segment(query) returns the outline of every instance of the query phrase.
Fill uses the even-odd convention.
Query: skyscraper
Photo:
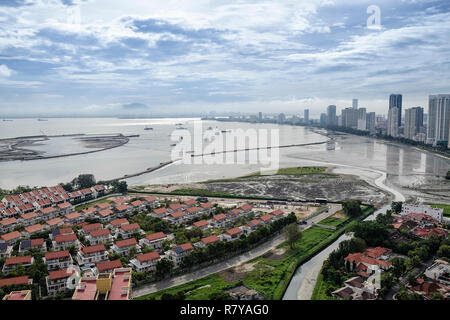
[[[396,107],[398,110],[399,115],[398,116],[398,127],[402,126],[401,125],[402,107],[402,95],[400,94],[392,94],[390,95],[389,104],[389,109]]]
[[[359,111],[356,109],[350,108],[346,108],[342,110],[342,126],[350,128],[357,129],[358,123],[358,119]]]
[[[358,113],[357,128],[359,130],[365,131],[366,129],[366,108],[359,108],[361,109],[357,109]]]
[[[307,124],[309,124],[309,109],[305,109],[304,112],[304,122]]]
[[[410,139],[412,140],[416,135],[416,134],[420,132],[421,128],[423,125],[423,108],[419,107],[413,107],[415,108],[406,109],[405,112],[405,121],[404,132],[405,138]]]
[[[353,99],[352,101],[352,105],[353,109],[358,109],[358,99]]]
[[[390,136],[394,137],[398,137],[399,129],[398,120],[399,112],[398,114],[398,110],[397,106],[389,109],[387,123],[387,135]]]
[[[329,105],[327,109],[327,125],[330,126],[337,126],[338,124],[338,122],[336,114],[336,106],[334,105]]]
[[[258,115],[258,121],[261,122],[262,122],[262,112],[259,112]]]
[[[376,117],[375,112],[370,112],[366,114],[366,130],[371,131],[369,132],[374,132],[375,130],[375,121]]]
[[[327,124],[327,114],[325,113],[321,113],[320,118],[320,125],[321,127],[325,127]]]
[[[439,145],[441,144],[448,145],[449,138],[450,116],[450,94],[441,94],[437,95],[430,95],[429,98],[428,126],[427,131],[427,143],[433,143],[433,145]]]

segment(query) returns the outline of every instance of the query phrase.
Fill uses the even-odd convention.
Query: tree
[[[448,172],[447,170],[446,179],[449,180],[450,180],[450,169]]]
[[[163,258],[156,263],[156,269],[155,274],[158,278],[162,278],[170,274],[173,269],[174,265],[173,262],[165,258]]]
[[[402,211],[402,206],[403,202],[392,202],[392,203],[391,207],[394,212],[398,214],[399,213]]]
[[[289,244],[291,249],[292,249],[295,247],[295,243],[299,240],[301,239],[302,235],[296,223],[294,223],[287,225],[284,229],[284,234],[286,239]]]
[[[126,193],[128,188],[127,183],[126,181],[113,181],[112,184],[113,188],[113,192],[116,193]]]
[[[437,253],[439,257],[444,258],[450,259],[450,245],[441,245],[438,250]]]
[[[72,181],[72,184],[76,186],[80,189],[89,188],[95,185],[96,183],[96,181],[93,174],[80,174],[79,176]]]
[[[343,202],[343,209],[346,215],[350,217],[356,217],[361,215],[362,214],[361,205],[361,201],[357,200],[348,200]]]
[[[66,192],[71,192],[73,191],[73,187],[72,184],[68,183],[64,184],[61,184],[61,185]]]

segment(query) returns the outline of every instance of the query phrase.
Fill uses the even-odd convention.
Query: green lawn
[[[282,297],[297,267],[334,241],[345,231],[347,225],[353,219],[347,219],[346,223],[340,223],[341,227],[336,230],[327,229],[314,226],[304,231],[302,239],[298,241],[294,249],[290,249],[286,242],[281,243],[277,248],[286,250],[283,255],[278,258],[260,256],[246,263],[254,263],[253,270],[247,272],[241,282],[247,286],[259,291],[269,299],[274,300],[280,300]],[[184,291],[188,300],[205,299],[209,294],[215,290],[223,290],[233,286],[239,281],[231,282],[226,282],[219,272],[209,276],[178,286],[153,293],[139,298],[140,300],[153,299],[159,299],[163,293],[176,293],[181,290]],[[362,218],[373,212],[373,209],[366,207]]]
[[[334,216],[337,214],[334,214],[334,215],[324,219],[325,220],[320,221],[319,224],[332,226],[336,227],[350,219],[350,217],[338,218]],[[343,211],[341,211],[337,213],[341,213]]]
[[[437,204],[429,203],[427,204],[434,208],[443,208],[444,210],[444,216],[450,217],[450,205],[444,204]]]

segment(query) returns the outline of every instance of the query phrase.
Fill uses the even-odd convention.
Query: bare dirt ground
[[[273,249],[271,250],[262,257],[269,260],[281,260],[284,256],[284,254],[286,250],[285,248],[276,248],[278,249]]]

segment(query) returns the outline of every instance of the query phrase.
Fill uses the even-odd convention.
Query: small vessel
[[[38,118],[37,121],[47,121],[49,120],[45,119]]]
[[[223,133],[231,132],[231,130],[221,130],[222,134]]]
[[[176,130],[184,130],[188,128],[182,127],[177,127]]]
[[[213,128],[211,126],[206,129],[208,130],[212,130]]]
[[[176,143],[172,144],[169,146],[173,147],[176,146]]]
[[[7,121],[10,122],[14,120],[9,119],[3,119],[3,121]]]
[[[153,130],[153,128],[151,127],[145,127],[144,130]]]
[[[178,123],[174,125],[178,126],[182,126],[184,124],[180,123]]]

